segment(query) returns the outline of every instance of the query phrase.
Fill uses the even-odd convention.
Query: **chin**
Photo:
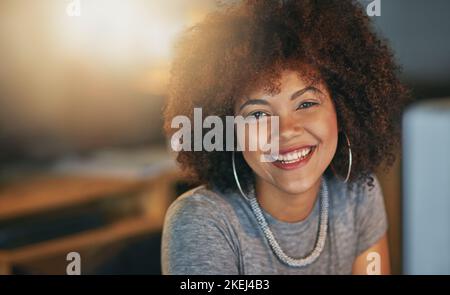
[[[283,180],[281,181],[276,183],[275,186],[279,188],[281,190],[289,194],[301,194],[309,190],[314,186],[315,182],[311,180],[303,180],[289,181]]]

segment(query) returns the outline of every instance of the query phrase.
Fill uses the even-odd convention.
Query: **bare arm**
[[[362,253],[355,259],[352,270],[352,274],[357,275],[365,275],[369,274],[367,270],[374,270],[373,263],[380,262],[379,269],[381,275],[390,275],[390,261],[387,236],[388,235],[384,234],[381,239],[368,249]],[[375,255],[371,254],[373,251]],[[375,254],[378,253],[379,255]]]

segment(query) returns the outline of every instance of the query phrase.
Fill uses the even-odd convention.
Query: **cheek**
[[[278,147],[272,139],[277,132],[273,129],[275,125],[271,125],[270,122],[262,120],[260,121],[246,124],[245,126],[241,126],[236,129],[236,135],[235,139],[240,150],[241,151],[248,152],[248,158],[258,157],[261,161],[262,154],[270,153],[276,147]]]
[[[320,139],[322,143],[322,148],[327,154],[327,158],[331,159],[333,158],[337,148],[338,138],[338,131],[337,120],[335,112],[330,112],[327,116],[322,119],[320,126]]]
[[[243,156],[245,160],[252,170],[256,172],[260,169],[261,164],[259,160],[260,158],[260,154],[259,150],[253,146],[250,142],[254,141],[258,134],[255,130],[247,126],[239,130],[243,137],[244,138],[239,138],[238,133],[236,139],[241,147]],[[256,142],[252,142],[254,146],[255,143]]]
[[[321,157],[323,161],[329,161],[333,158],[336,151],[338,140],[338,132],[337,117],[334,109],[328,108],[317,113],[310,117],[305,126],[306,131],[315,138],[319,145],[321,153]]]
[[[260,174],[260,172],[262,169],[261,162],[258,160],[259,158],[258,152],[243,151],[243,156],[246,163],[250,166],[251,170],[257,174]]]

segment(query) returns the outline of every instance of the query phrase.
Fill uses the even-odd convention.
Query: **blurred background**
[[[82,255],[82,274],[160,274],[160,236],[165,211],[170,203],[188,187],[180,176],[163,135],[161,110],[166,96],[173,42],[183,29],[202,19],[207,13],[225,1],[205,0],[39,0],[1,0],[0,5],[0,274],[66,274],[66,254],[75,250]],[[375,28],[389,40],[398,61],[403,68],[402,80],[412,88],[414,97],[420,101],[450,96],[450,1],[444,0],[381,0],[381,16],[373,17]],[[402,273],[402,167],[400,159],[391,170],[377,172],[384,190],[390,225],[389,233],[393,273]],[[365,6],[372,1],[360,0]]]

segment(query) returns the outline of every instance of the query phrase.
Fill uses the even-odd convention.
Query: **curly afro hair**
[[[236,100],[255,89],[265,89],[269,94],[279,91],[279,83],[282,71],[288,69],[293,70],[314,80],[319,78],[327,86],[335,105],[339,127],[348,137],[351,143],[353,159],[351,182],[366,181],[371,184],[373,180],[370,175],[383,163],[387,169],[394,162],[396,150],[400,140],[400,123],[401,113],[409,98],[409,91],[398,79],[399,69],[389,48],[387,42],[377,37],[363,8],[356,0],[304,0],[300,1],[244,0],[209,14],[203,21],[184,32],[176,46],[176,55],[172,66],[168,100],[164,111],[166,132],[169,137],[177,130],[171,128],[172,118],[181,114],[192,119],[194,107],[202,107],[203,116],[218,115],[225,121],[225,117],[234,115],[233,108]],[[217,186],[222,189],[235,188],[231,163],[231,151],[180,151],[176,159],[194,182]],[[347,142],[340,135],[337,151],[326,174],[346,175],[348,164]],[[240,154],[236,163],[243,181],[247,185],[254,179],[253,172]]]

